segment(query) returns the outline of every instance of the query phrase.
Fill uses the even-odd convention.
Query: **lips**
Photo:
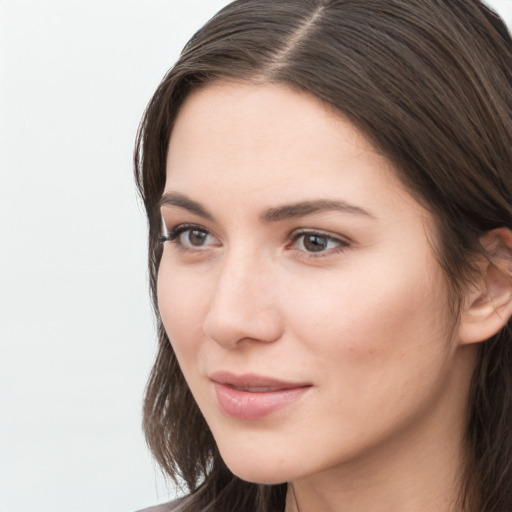
[[[302,383],[288,382],[252,374],[236,375],[226,372],[217,372],[209,376],[214,387],[219,405],[223,412],[229,416],[240,419],[249,420],[256,420],[267,416],[299,400],[312,386],[308,383]]]

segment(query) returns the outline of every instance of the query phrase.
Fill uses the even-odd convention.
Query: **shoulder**
[[[172,512],[177,511],[177,509],[180,503],[180,500],[176,501],[175,501],[155,506],[154,506],[137,511],[138,512]]]

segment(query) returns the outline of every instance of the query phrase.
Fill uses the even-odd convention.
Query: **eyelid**
[[[162,229],[163,233],[160,238],[160,241],[164,242],[169,241],[173,241],[183,232],[188,229],[192,229],[194,228],[201,229],[201,226],[194,224],[188,223],[184,223],[178,224],[171,228],[167,228],[167,227],[164,221],[162,224]]]
[[[348,237],[335,233],[326,230],[311,228],[300,228],[293,231],[289,236],[289,240],[294,240],[299,237],[305,235],[316,235],[321,236],[335,240],[345,244],[350,245],[353,243]]]
[[[185,244],[180,241],[180,236],[188,231],[199,231],[205,233],[218,241],[218,237],[207,228],[199,224],[191,223],[181,223],[170,229],[166,228],[165,224],[163,224],[164,234],[159,238],[162,243],[169,242],[173,243],[182,250],[203,251],[208,248],[219,245],[221,244],[209,244],[202,246],[195,246]]]
[[[302,258],[313,259],[317,259],[330,256],[343,251],[352,245],[352,241],[346,237],[339,234],[319,229],[309,228],[301,228],[295,230],[288,235],[288,243],[285,248],[288,250],[294,250]],[[192,223],[180,223],[169,229],[163,222],[162,226],[164,231],[163,235],[159,238],[162,243],[171,242],[175,248],[181,251],[189,251],[193,253],[200,253],[222,245],[219,239],[211,230],[200,224]],[[317,251],[307,249],[307,247],[297,247],[296,245],[301,238],[307,236],[315,236],[326,240],[328,246]],[[188,243],[180,237],[188,231],[193,231],[195,230],[204,233],[207,235],[206,241],[210,238],[209,243],[194,245],[194,243]]]
[[[334,253],[343,251],[352,245],[352,243],[347,237],[327,231],[316,229],[301,228],[292,232],[289,236],[290,243],[287,248],[296,250],[301,253],[302,253],[303,257],[312,258],[318,258],[325,257]],[[299,241],[301,237],[307,236],[308,235],[326,238],[328,241],[332,241],[336,243],[336,247],[323,250],[316,252],[309,251],[302,249],[295,248],[292,246]]]

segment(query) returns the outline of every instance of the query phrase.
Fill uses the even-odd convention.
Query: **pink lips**
[[[238,376],[227,372],[217,372],[209,376],[213,383],[219,405],[224,412],[230,416],[240,419],[255,420],[266,416],[298,400],[303,394],[307,392],[311,385],[306,383],[292,383],[250,374]]]

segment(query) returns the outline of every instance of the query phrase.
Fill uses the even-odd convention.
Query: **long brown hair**
[[[156,282],[162,247],[160,240],[161,220],[157,205],[164,189],[166,156],[172,128],[183,101],[191,91],[217,80],[234,79],[262,83],[283,83],[312,94],[339,109],[390,159],[400,178],[416,198],[432,212],[438,226],[437,255],[453,291],[453,316],[458,314],[457,300],[472,274],[471,256],[482,249],[478,242],[483,233],[498,227],[512,228],[512,40],[499,16],[477,0],[237,0],[222,10],[194,35],[151,99],[140,125],[135,152],[135,176],[149,219],[149,265],[151,286],[157,318]],[[286,485],[266,486],[245,482],[232,475],[222,461],[210,431],[190,393],[164,329],[159,321],[159,350],[147,387],[144,408],[144,427],[149,445],[164,471],[185,485],[189,496],[183,502],[183,511],[264,512],[284,510]],[[480,345],[480,354],[473,380],[469,403],[467,436],[472,455],[464,474],[466,485],[461,492],[461,507],[468,512],[503,512],[512,510],[512,334],[510,322],[500,333]]]

